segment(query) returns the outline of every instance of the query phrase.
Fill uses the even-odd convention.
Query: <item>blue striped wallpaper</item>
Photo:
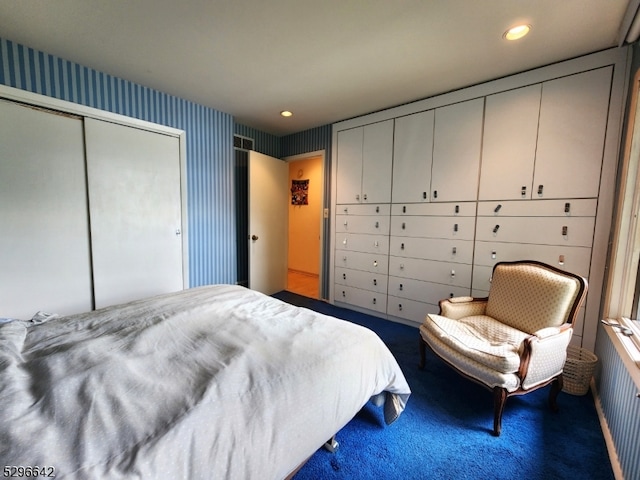
[[[234,127],[232,116],[65,60],[0,38],[0,84],[176,128],[186,131],[187,155],[188,221],[190,285],[195,286],[214,283],[236,283],[235,213],[233,176],[234,160],[232,140]]]
[[[253,139],[254,141],[254,151],[276,158],[282,158],[281,151],[281,138],[258,130],[248,126],[236,123],[234,127],[234,134]]]

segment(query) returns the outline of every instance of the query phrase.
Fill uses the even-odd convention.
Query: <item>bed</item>
[[[177,479],[278,479],[287,478],[371,400],[382,407],[381,417],[389,425],[402,413],[411,391],[393,355],[374,332],[354,324],[291,305],[237,285],[216,285],[189,289],[77,315],[54,318],[39,323],[17,320],[0,324],[0,457],[4,475],[47,477],[51,473],[66,479]]]

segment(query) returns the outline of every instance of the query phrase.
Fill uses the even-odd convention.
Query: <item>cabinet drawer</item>
[[[534,200],[512,201],[492,201],[478,202],[478,216],[503,217],[507,216],[528,217],[534,216],[549,217],[570,217],[595,216],[597,208],[597,199],[569,199],[567,200]]]
[[[475,265],[491,266],[500,261],[535,260],[540,261],[569,272],[588,277],[590,268],[591,249],[584,247],[545,245],[537,245],[513,243],[487,242],[479,241],[475,245],[475,252],[474,261]]]
[[[388,294],[401,298],[425,302],[437,305],[441,299],[461,296],[467,296],[471,293],[469,286],[461,287],[454,285],[449,285],[405,278],[390,276],[388,280]]]
[[[387,298],[385,293],[378,293],[370,291],[342,285],[335,285],[335,301],[341,302],[357,306],[382,313],[386,313]]]
[[[391,215],[420,216],[475,216],[476,212],[476,202],[452,202],[450,203],[444,202],[442,203],[427,203],[417,204],[413,203],[401,204],[393,204],[391,207]]]
[[[343,250],[370,253],[382,254],[387,255],[389,250],[389,237],[385,235],[370,235],[364,234],[336,233],[336,250]]]
[[[471,282],[471,273],[472,269],[471,265],[443,262],[430,260],[414,259],[398,257],[389,257],[389,275],[392,276],[434,282],[446,285],[452,285],[469,288]]]
[[[336,232],[344,232],[389,235],[390,216],[376,216],[336,215],[336,222],[335,224]]]
[[[470,240],[458,240],[405,237],[390,237],[390,255],[401,257],[407,257],[446,261],[450,262],[471,264],[473,256],[473,242]]]
[[[369,272],[348,269],[336,267],[335,272],[335,283],[341,285],[359,288],[376,292],[386,294],[388,280],[386,275],[382,274],[377,274]]]
[[[336,205],[336,215],[375,215],[388,216],[390,213],[390,204],[349,204],[347,205],[343,204],[341,205]]]
[[[389,296],[387,300],[387,314],[396,317],[412,321],[419,324],[423,323],[427,314],[437,314],[439,311],[439,306],[436,304],[430,304],[404,298]]]
[[[591,247],[594,229],[595,217],[530,217],[526,218],[508,217],[497,218],[485,217],[477,217],[476,239],[481,241],[510,242],[549,245],[563,245]]]
[[[443,216],[427,217],[405,217],[391,216],[391,235],[397,236],[414,237],[441,238],[467,240],[473,240],[474,236],[474,225],[475,221],[474,217],[447,217]]]
[[[371,272],[386,275],[388,271],[388,255],[380,255],[367,253],[347,251],[336,252],[335,261],[335,266],[339,267]]]

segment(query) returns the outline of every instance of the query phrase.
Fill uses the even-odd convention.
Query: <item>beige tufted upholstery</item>
[[[440,315],[429,314],[420,328],[421,366],[425,365],[425,350],[426,344],[438,355],[462,374],[493,390],[495,402],[494,435],[500,435],[502,411],[508,395],[525,393],[553,382],[549,400],[552,408],[556,409],[555,400],[562,386],[562,371],[566,358],[566,349],[572,336],[572,324],[586,294],[587,284],[583,278],[535,261],[501,262],[494,267],[490,292],[488,298],[459,297],[440,301]]]

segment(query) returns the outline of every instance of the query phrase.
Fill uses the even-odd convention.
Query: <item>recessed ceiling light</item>
[[[531,25],[523,24],[522,25],[518,25],[511,28],[504,33],[503,36],[506,40],[516,40],[521,38],[528,34],[531,29]]]
[[[289,117],[293,115],[294,114],[290,111],[286,110],[280,112],[280,115],[284,117]]]

